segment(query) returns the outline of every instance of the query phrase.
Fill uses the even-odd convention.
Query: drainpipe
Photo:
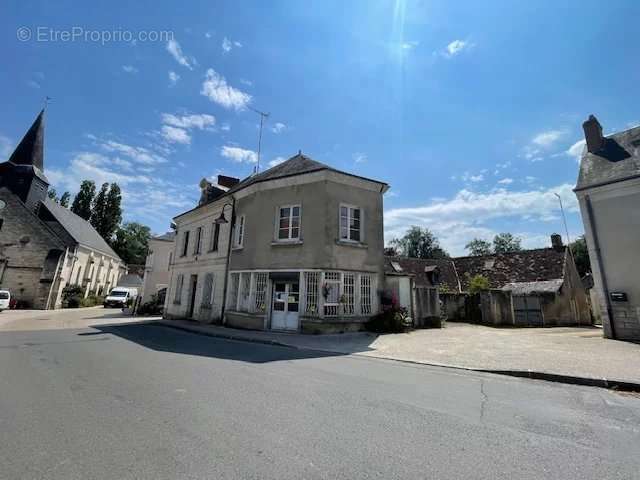
[[[232,195],[232,201],[231,208],[232,206],[231,219],[229,225],[229,230],[227,250],[225,271],[223,291],[223,299],[221,311],[221,320],[223,325],[226,325],[225,315],[227,294],[229,273],[230,257],[232,242],[233,228],[235,221],[235,199]],[[224,213],[224,210],[226,205],[221,208]]]
[[[612,339],[616,339],[616,335],[614,321],[610,299],[608,285],[601,256],[600,246],[593,211],[591,200],[589,195],[585,195],[585,199],[588,221],[591,227],[595,254],[602,281],[602,285],[605,303],[610,326]]]

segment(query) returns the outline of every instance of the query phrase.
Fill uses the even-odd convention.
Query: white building
[[[146,303],[152,300],[153,295],[157,296],[159,291],[167,289],[169,282],[169,271],[173,255],[175,236],[175,232],[168,232],[160,236],[152,237],[149,241],[149,251],[146,259],[144,272],[142,292],[142,303]]]

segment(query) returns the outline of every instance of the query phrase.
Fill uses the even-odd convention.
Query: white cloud
[[[240,78],[240,83],[247,86],[252,86],[253,84],[253,82],[249,80]]]
[[[232,47],[232,42],[226,37],[224,37],[222,44],[222,48],[224,52],[228,52],[231,51]]]
[[[167,159],[143,147],[137,147],[110,140],[102,141],[97,139],[95,143],[108,152],[116,152],[122,154],[138,163],[148,165],[155,165],[167,162]]]
[[[451,58],[463,52],[463,51],[471,49],[475,45],[467,41],[457,39],[449,43],[442,54],[447,58]]]
[[[464,254],[464,245],[473,237],[490,238],[497,232],[487,223],[501,219],[516,218],[523,219],[527,216],[540,221],[549,221],[557,215],[559,207],[555,192],[561,196],[566,211],[570,213],[578,212],[577,200],[572,190],[574,186],[568,183],[540,190],[510,191],[499,189],[483,193],[472,192],[466,189],[461,190],[452,198],[438,201],[422,206],[390,209],[385,212],[385,236],[386,240],[403,235],[410,226],[417,225],[429,228],[436,234],[445,248],[455,255]],[[528,242],[527,247],[541,246]],[[547,237],[538,235],[538,242]]]
[[[127,73],[134,74],[138,73],[139,71],[137,68],[131,65],[123,65],[122,68],[123,71]]]
[[[365,153],[357,152],[352,155],[352,157],[354,162],[357,163],[363,163],[367,161],[368,159],[368,157]]]
[[[566,132],[559,130],[549,130],[551,131],[542,132],[538,134],[532,139],[532,143],[541,147],[548,148],[554,145],[564,136]]]
[[[214,116],[207,114],[191,114],[180,116],[172,115],[174,114],[162,113],[162,123],[172,126],[185,129],[189,129],[196,128],[200,130],[210,130],[215,125],[216,121]]]
[[[568,156],[572,157],[579,163],[585,146],[587,142],[583,139],[578,141],[569,147],[565,152]]]
[[[231,126],[227,123],[225,123],[221,125],[220,129],[223,131],[227,132],[231,130]]]
[[[504,178],[500,180],[499,179],[498,184],[508,185],[513,183],[515,181],[511,178]]]
[[[529,184],[535,182],[537,179],[537,177],[533,176],[525,176],[524,182],[529,183]]]
[[[173,71],[169,71],[168,74],[169,79],[170,83],[171,86],[175,85],[180,79],[181,78],[180,75]]]
[[[220,76],[216,71],[210,68],[207,71],[205,80],[202,85],[201,94],[207,97],[213,102],[218,104],[225,108],[229,109],[242,110],[251,102],[252,96],[229,85],[228,85],[224,77]]]
[[[284,123],[278,122],[277,122],[271,127],[271,131],[276,134],[278,134],[284,131],[287,127]]]
[[[257,163],[257,153],[251,150],[244,149],[239,147],[231,146],[223,146],[220,151],[220,154],[224,157],[232,160],[237,163]]]
[[[268,165],[270,168],[278,165],[286,161],[286,158],[279,156],[269,162]]]
[[[480,182],[484,180],[484,176],[482,173],[475,175],[473,175],[469,172],[464,172],[462,176],[460,178],[462,181],[467,183],[470,182],[476,183]],[[453,175],[450,179],[454,180],[457,178]]]
[[[191,142],[191,137],[185,129],[172,126],[168,125],[163,125],[161,128],[161,135],[167,142],[171,143],[190,144]]]
[[[0,162],[8,158],[12,152],[13,143],[7,136],[0,135]]]
[[[205,32],[204,36],[206,36],[204,37],[208,39],[212,38],[212,33],[207,31],[208,32]]]
[[[401,48],[404,50],[412,50],[417,47],[420,43],[419,41],[406,41],[401,44]]]
[[[183,54],[182,50],[179,44],[174,38],[168,41],[166,48],[167,50],[179,64],[189,69],[193,70],[193,65],[197,64],[194,57],[189,58]]]

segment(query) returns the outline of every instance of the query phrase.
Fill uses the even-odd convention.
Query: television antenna
[[[260,120],[259,137],[258,141],[257,160],[257,164],[254,168],[254,173],[258,173],[260,168],[261,143],[262,133],[264,121],[269,117],[270,113],[266,112],[263,112],[251,107],[247,107],[251,110],[260,115]]]

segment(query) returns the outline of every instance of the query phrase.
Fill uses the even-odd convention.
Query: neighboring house
[[[149,251],[146,258],[143,281],[143,285],[141,294],[142,298],[141,302],[144,303],[151,301],[153,296],[157,296],[159,291],[167,289],[169,282],[169,271],[175,245],[175,232],[168,232],[160,236],[152,237],[149,241]]]
[[[594,284],[605,337],[623,340],[640,340],[640,228],[640,126],[604,137],[600,123],[592,114],[583,125],[586,143],[582,156],[577,186],[574,190],[578,199],[582,216],[594,280]]]
[[[0,164],[0,287],[11,291],[13,297],[26,307],[41,309],[60,308],[62,300],[62,289],[69,284],[82,286],[84,295],[104,293],[114,285],[125,271],[124,263],[88,222],[48,198],[47,194],[49,183],[44,173],[44,111],[42,111],[8,160]]]
[[[199,206],[176,217],[176,239],[165,313],[168,318],[190,318],[204,322],[219,322],[222,318],[226,325],[239,328],[321,332],[360,329],[365,321],[378,311],[378,288],[383,283],[383,194],[388,188],[387,184],[336,170],[299,153],[282,164],[240,181],[219,175],[218,184],[224,188],[215,187],[205,181],[201,182],[202,194]]]
[[[498,325],[539,326],[562,325],[589,325],[591,321],[588,299],[569,249],[564,246],[559,235],[555,234],[551,237],[553,247],[508,253],[437,260],[431,259],[414,259],[399,257],[386,257],[385,270],[388,277],[406,277],[405,288],[437,286],[449,319],[475,321]],[[480,304],[469,295],[470,280],[479,274],[488,280],[490,290],[480,295]],[[414,294],[398,290],[398,297],[401,303]]]

